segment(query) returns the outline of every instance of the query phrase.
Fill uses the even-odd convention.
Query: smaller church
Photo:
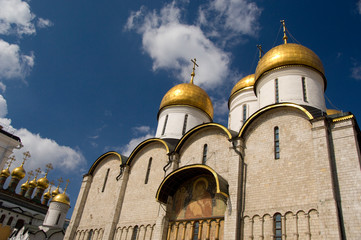
[[[193,68],[190,82],[174,86],[164,95],[157,114],[158,124],[155,137],[143,141],[127,157],[115,151],[106,152],[96,159],[84,177],[71,220],[64,239],[73,240],[222,240],[257,239],[277,240],[292,239],[358,239],[361,235],[361,190],[360,149],[361,133],[354,115],[350,112],[327,109],[324,94],[327,84],[326,74],[320,59],[312,50],[302,45],[288,42],[287,30],[283,20],[283,44],[276,46],[260,57],[256,70],[236,83],[230,94],[228,103],[229,111],[227,127],[213,121],[213,105],[207,93],[195,84],[196,60],[192,60]]]

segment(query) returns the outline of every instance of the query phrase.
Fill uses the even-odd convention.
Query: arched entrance
[[[178,169],[167,176],[162,183],[157,192],[157,200],[167,204],[166,199],[168,200],[167,211],[169,220],[167,236],[167,240],[189,240],[212,239],[223,239],[223,233],[224,215],[226,208],[226,203],[228,196],[228,185],[226,181],[213,170],[209,167],[205,165],[192,165]]]

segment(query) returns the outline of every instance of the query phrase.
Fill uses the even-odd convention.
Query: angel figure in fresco
[[[208,182],[206,178],[201,177],[194,182],[192,190],[192,198],[186,209],[185,216],[185,218],[204,218],[211,217],[212,215],[212,198],[209,192],[207,191],[208,187]]]

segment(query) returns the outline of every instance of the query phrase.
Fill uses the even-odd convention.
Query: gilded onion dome
[[[36,177],[28,183],[30,184],[29,185],[31,188],[35,188],[37,185]]]
[[[11,173],[11,175],[12,177],[17,179],[20,180],[24,178],[26,174],[26,172],[23,167],[23,163],[22,165],[14,169]]]
[[[255,74],[251,74],[243,78],[236,83],[231,92],[230,98],[238,92],[242,90],[243,89],[253,87],[255,82]]]
[[[289,43],[284,44],[280,45],[273,48],[269,51],[260,59],[256,69],[255,76],[256,82],[264,74],[272,70],[282,68],[280,67],[295,66],[299,65],[308,67],[317,71],[321,74],[326,84],[326,80],[323,65],[319,57],[310,49],[299,44]]]
[[[10,176],[10,173],[9,168],[5,168],[7,169],[3,169],[0,174],[0,177],[5,177],[6,178]]]
[[[52,192],[52,196],[54,199],[55,196],[59,194],[59,184],[58,187],[54,190]]]
[[[49,200],[51,197],[50,188],[49,191],[48,191],[43,195],[44,199],[45,199]]]
[[[213,106],[211,101],[207,93],[201,88],[197,86],[192,83],[184,83],[175,86],[168,91],[164,96],[161,102],[159,110],[160,111],[165,108],[171,106],[189,106],[197,108],[201,110],[207,114],[213,120]]]
[[[27,191],[30,186],[29,181],[28,179],[26,182],[21,185],[21,189],[25,191]]]
[[[49,184],[49,181],[46,177],[45,175],[44,177],[39,179],[37,182],[37,184],[38,188],[43,189],[44,189],[48,188]]]
[[[60,193],[62,194],[58,194],[53,198],[52,202],[58,202],[66,204],[70,206],[70,200],[68,196],[64,193]]]

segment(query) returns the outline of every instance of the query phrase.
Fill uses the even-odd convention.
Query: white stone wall
[[[185,106],[172,106],[162,110],[159,115],[157,128],[156,135],[157,138],[171,138],[180,139],[182,136],[183,127],[185,116],[188,113],[186,132],[192,128],[196,126],[201,124],[210,122],[211,120],[208,115],[204,113],[204,112],[197,108]],[[167,114],[168,118],[167,123],[164,134],[162,135],[163,130],[165,121]]]
[[[294,66],[292,67],[282,68],[271,72],[262,77],[257,81],[256,90],[260,109],[268,105],[275,103],[275,79],[278,79],[279,91],[279,102],[290,102],[302,105],[308,105],[320,109],[325,112],[326,110],[324,95],[324,84],[322,76],[317,72],[305,67],[300,67]],[[307,97],[307,101],[304,101],[303,97],[302,82],[302,77],[305,77]]]
[[[231,98],[229,109],[230,109],[229,116],[228,124],[228,128],[234,131],[239,132],[240,129],[249,116],[250,116],[259,109],[258,101],[256,96],[255,96],[253,88],[248,89],[240,91],[239,93],[235,94],[235,96]],[[247,105],[247,110],[246,119],[243,119],[243,105]]]
[[[63,227],[66,216],[67,213],[70,207],[69,205],[62,203],[56,202],[52,202],[49,204],[49,208],[46,216],[42,225],[52,228],[57,228],[62,229]],[[59,216],[59,220],[58,219]]]

